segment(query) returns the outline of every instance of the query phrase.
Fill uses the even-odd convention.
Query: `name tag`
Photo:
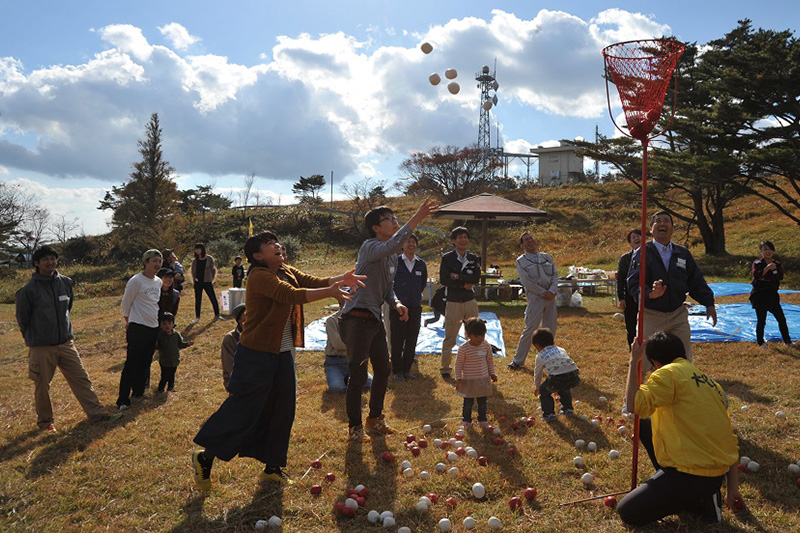
[[[414,273],[418,276],[421,276],[422,272],[421,274],[421,271],[417,271]]]
[[[69,299],[70,299],[68,295],[60,295],[58,299],[60,300],[58,301],[69,301]]]
[[[395,267],[391,266],[390,265],[389,272],[392,274],[394,274],[395,270]]]
[[[686,267],[686,260],[683,258],[677,258],[676,262],[676,266],[679,268],[685,269]]]
[[[477,355],[481,357],[485,357],[487,355],[485,350],[481,350],[477,352]]]

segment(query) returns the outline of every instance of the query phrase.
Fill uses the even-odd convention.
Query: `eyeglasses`
[[[399,222],[399,220],[397,216],[389,216],[381,218],[379,222],[381,223],[384,221],[390,221]]]

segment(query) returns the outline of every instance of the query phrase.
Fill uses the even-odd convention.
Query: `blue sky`
[[[164,135],[164,154],[177,170],[180,188],[214,183],[218,191],[235,199],[246,175],[254,171],[260,196],[281,204],[292,202],[291,185],[301,175],[335,172],[335,186],[365,178],[390,185],[401,176],[397,166],[410,152],[448,144],[463,146],[477,140],[479,94],[473,77],[483,65],[497,63],[499,105],[492,111],[492,122],[500,125],[501,143],[513,153],[560,139],[593,136],[596,124],[606,136],[614,133],[606,109],[600,49],[616,41],[672,34],[684,41],[703,43],[722,36],[744,18],[751,18],[755,27],[795,30],[800,22],[800,4],[795,0],[675,2],[591,1],[345,1],[331,2],[203,1],[50,1],[40,2],[3,2],[0,23],[0,177],[34,195],[54,214],[80,219],[86,234],[105,232],[108,214],[95,209],[105,190],[126,180],[151,112],[160,113]],[[455,67],[462,90],[456,97],[428,83],[428,74]],[[424,40],[434,44],[434,52],[426,56],[418,48]]]

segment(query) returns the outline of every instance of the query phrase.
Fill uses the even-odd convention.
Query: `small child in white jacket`
[[[535,363],[534,377],[535,385],[535,395],[539,396],[544,420],[548,422],[556,421],[555,407],[552,394],[557,392],[561,403],[560,414],[569,415],[574,414],[571,389],[577,386],[580,382],[578,367],[563,348],[554,345],[554,336],[548,328],[542,328],[535,331],[532,339],[532,343],[538,352]],[[547,378],[543,380],[543,373],[547,373]]]

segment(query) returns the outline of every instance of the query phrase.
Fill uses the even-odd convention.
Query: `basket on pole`
[[[606,88],[609,113],[616,128],[624,134],[640,141],[643,147],[642,170],[641,230],[643,236],[647,235],[647,148],[649,141],[665,130],[652,134],[653,130],[660,119],[668,84],[679,59],[685,48],[684,43],[671,39],[629,41],[613,44],[603,49],[606,77]],[[640,246],[639,299],[636,342],[640,345],[644,342],[643,334],[645,282],[645,245]],[[617,125],[612,112],[608,84],[610,80],[617,88],[628,128],[627,133]],[[631,490],[637,486],[639,439],[639,419],[637,414],[634,419]],[[638,383],[641,384],[641,360],[637,367]],[[671,120],[674,115],[674,100]]]

